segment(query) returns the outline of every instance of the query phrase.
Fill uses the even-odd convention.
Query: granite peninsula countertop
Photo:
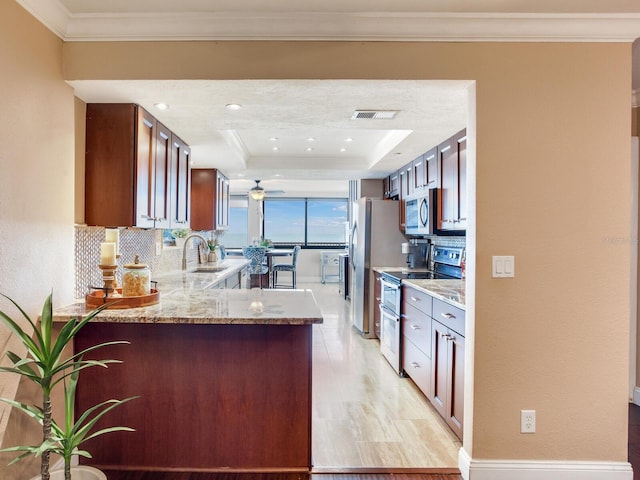
[[[223,278],[239,271],[248,262],[243,259],[223,261],[239,263],[225,263],[230,267],[228,272],[208,272],[176,271],[152,277],[158,281],[157,288],[160,294],[159,303],[151,306],[125,309],[108,309],[103,311],[91,321],[121,323],[238,324],[305,325],[323,322],[322,315],[311,290],[257,289],[220,289],[211,287]],[[84,300],[79,300],[73,304],[54,310],[54,321],[64,322],[72,318],[86,315],[92,309],[87,309]]]

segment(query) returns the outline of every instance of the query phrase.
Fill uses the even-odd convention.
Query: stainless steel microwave
[[[405,201],[405,235],[426,235],[433,234],[436,220],[436,189],[430,189],[419,194],[408,197]]]

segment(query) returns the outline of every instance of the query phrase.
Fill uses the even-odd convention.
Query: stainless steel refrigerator
[[[400,202],[396,201],[365,198],[361,198],[352,204],[353,212],[353,222],[350,234],[349,257],[351,272],[351,286],[350,290],[352,319],[354,327],[367,338],[375,338],[374,319],[374,309],[378,309],[378,303],[374,297],[374,276],[373,267],[405,267],[405,257],[402,253],[402,243],[407,241],[399,230]]]

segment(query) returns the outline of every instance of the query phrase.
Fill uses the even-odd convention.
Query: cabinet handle
[[[411,324],[410,327],[414,330],[419,330],[420,328],[420,326],[419,325]]]
[[[440,335],[442,339],[444,339],[448,341],[452,339],[451,335],[450,335],[446,333],[441,333]]]
[[[414,368],[420,368],[420,366],[417,362],[413,361],[410,365]]]
[[[411,296],[410,299],[415,302],[417,302],[421,301],[421,299],[417,297]]]
[[[441,316],[447,319],[455,319],[456,317],[452,314],[447,312],[443,312],[442,314],[441,312]]]

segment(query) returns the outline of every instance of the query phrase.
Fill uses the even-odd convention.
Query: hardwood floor
[[[216,473],[194,472],[143,472],[133,471],[129,472],[104,470],[108,480],[388,480],[392,478],[396,480],[463,480],[459,474],[433,474],[423,473],[391,474],[357,474],[351,473],[331,474],[274,473]]]

